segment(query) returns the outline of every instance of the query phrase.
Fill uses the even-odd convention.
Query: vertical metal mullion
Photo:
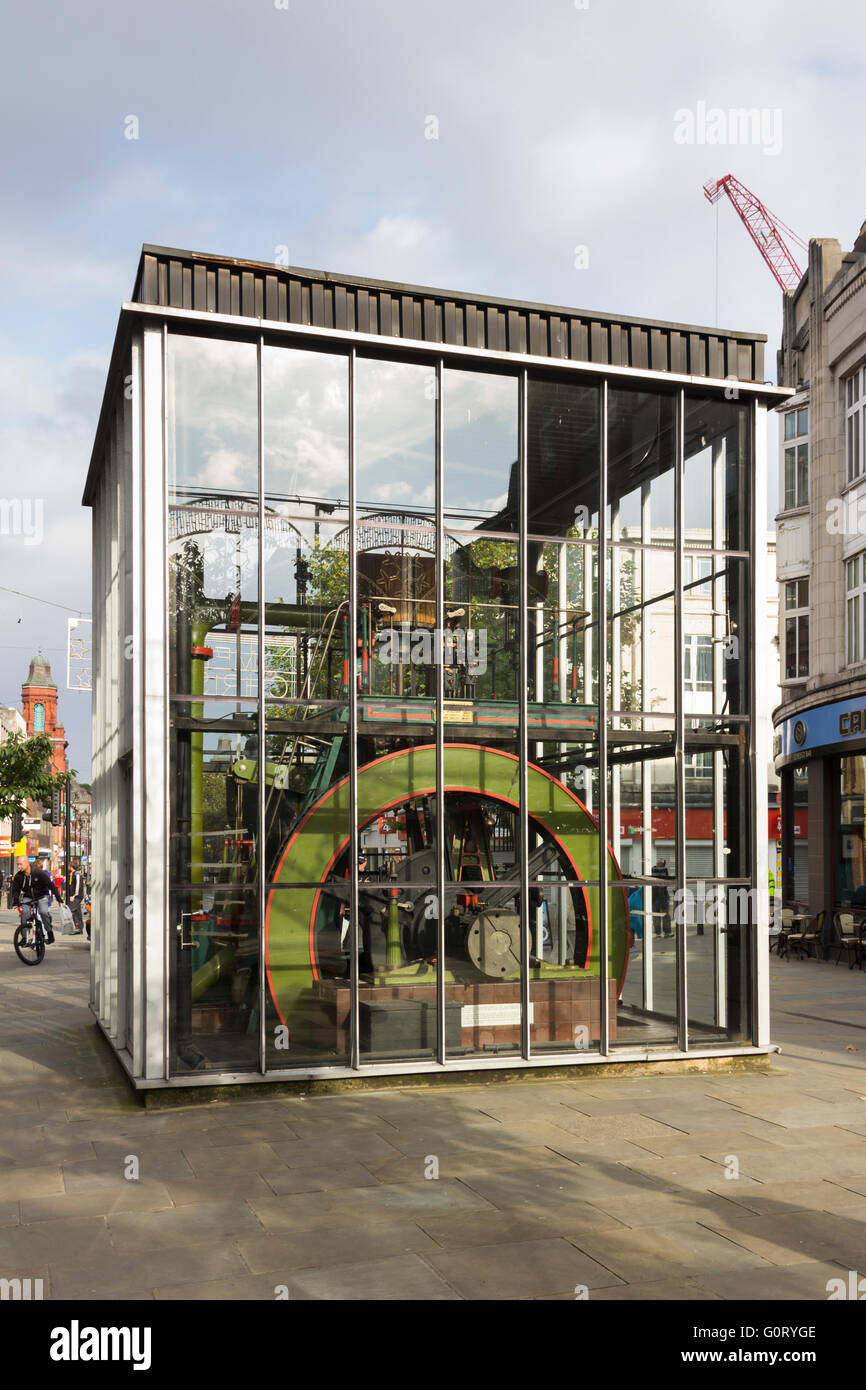
[[[265,994],[266,969],[265,946],[266,842],[265,826],[266,810],[265,786],[266,746],[264,683],[265,649],[264,645],[265,615],[264,530],[265,523],[264,490],[263,347],[263,338],[260,334],[257,341],[258,444],[258,541],[257,552],[258,574],[257,691],[258,716],[257,741],[258,770],[257,777],[258,798],[257,877],[259,952],[259,1070],[263,1075],[266,1071],[266,1043]]]
[[[607,828],[608,798],[607,778],[608,766],[607,629],[607,526],[608,384],[606,380],[601,384],[601,403],[599,455],[598,593],[597,597],[598,631],[598,719],[599,735],[597,824],[598,828],[599,894],[599,980],[600,1054],[607,1057],[610,1049],[609,987],[608,981],[609,963],[608,884]]]
[[[160,473],[162,532],[160,539],[162,552],[161,562],[164,600],[169,596],[168,517],[168,433],[167,322],[163,321],[161,337],[161,372],[160,393],[162,453]],[[175,934],[168,926],[164,933],[163,950],[163,975],[165,996],[162,1002],[163,1026],[164,1076],[169,1080],[171,1073],[171,1020],[173,1000],[172,996],[175,983],[171,959],[176,953]],[[163,722],[165,737],[162,757],[164,800],[170,824],[169,771],[169,713],[171,696],[168,604],[166,603],[162,622],[163,644],[163,687],[164,701]],[[166,859],[163,866],[163,922],[170,924],[170,860]],[[146,477],[148,459],[143,462],[143,484]],[[169,841],[167,836],[163,853],[167,857]],[[150,878],[150,869],[145,861],[145,874]]]
[[[720,594],[724,581],[714,577],[719,560],[715,552],[725,550],[725,504],[724,447],[721,438],[712,443],[711,458],[712,494],[711,562],[713,575],[710,586],[711,596],[713,651],[713,712],[717,713],[724,708],[724,641],[727,626],[725,615],[720,609]],[[726,925],[727,895],[717,885],[712,890],[717,919],[713,931],[714,992],[714,1019],[717,1027],[727,1029],[727,960],[724,929]],[[725,810],[724,755],[720,748],[712,752],[713,766],[713,877],[719,881],[726,876],[724,833]]]
[[[649,637],[651,619],[648,610],[648,591],[650,586],[651,552],[646,548],[652,543],[651,489],[649,483],[643,483],[641,497],[641,671],[641,707],[646,708],[651,678],[651,657]],[[650,876],[653,862],[652,821],[654,763],[650,759],[641,764],[642,877]],[[642,897],[644,909],[643,928],[643,1008],[651,1013],[654,1008],[653,946],[652,887],[644,888]],[[641,720],[642,729],[646,729],[646,719]]]
[[[527,731],[529,626],[528,622],[527,465],[528,398],[528,373],[524,368],[519,377],[518,451],[519,500],[518,515],[519,611],[518,625],[519,643],[519,725],[518,746],[520,878],[521,960],[520,992],[521,1008],[521,1053],[527,1061],[531,1056],[530,1039],[529,942],[530,941],[528,843],[528,750]]]
[[[355,1069],[360,1067],[359,1044],[359,994],[358,971],[359,898],[358,877],[357,788],[358,763],[357,758],[357,731],[358,715],[357,692],[357,534],[355,456],[355,376],[356,350],[351,348],[348,360],[348,431],[349,497],[349,658],[348,666],[349,798],[350,833],[349,838],[350,862],[350,942],[351,960],[350,983],[350,1066]]]
[[[765,540],[766,484],[766,411],[753,397],[750,408],[750,435],[753,484],[751,495],[749,581],[753,592],[747,658],[749,662],[749,771],[751,822],[748,844],[751,856],[751,901],[763,905],[768,887],[767,847],[765,808],[767,804],[767,770],[771,749],[768,711],[758,716],[761,705],[758,686],[759,677],[756,657],[765,619],[767,554]],[[751,991],[750,1039],[755,1046],[767,1046],[770,1038],[769,989],[769,952],[761,943],[763,933],[759,931],[763,911],[757,917],[754,908],[750,913],[751,950],[749,956]],[[745,489],[740,489],[741,500]]]
[[[675,758],[674,781],[675,807],[675,902],[674,923],[676,946],[676,962],[678,1033],[680,1051],[688,1051],[687,913],[683,909],[685,902],[685,869],[686,851],[684,749],[684,643],[683,616],[684,520],[684,424],[685,398],[682,388],[677,395],[677,418],[675,472],[675,576],[674,580],[675,686]]]
[[[436,363],[435,419],[435,548],[436,564],[435,587],[435,638],[434,653],[436,679],[435,700],[435,788],[436,824],[437,964],[436,989],[437,1037],[437,1059],[441,1065],[446,1062],[445,1001],[445,833],[444,764],[444,557],[443,534],[444,475],[443,420],[443,363],[440,357]]]

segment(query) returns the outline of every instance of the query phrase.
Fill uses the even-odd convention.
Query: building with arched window
[[[50,664],[40,650],[31,660],[27,677],[22,686],[22,710],[28,736],[37,733],[46,733],[53,742],[52,769],[55,773],[65,771],[67,766],[65,747],[65,730],[58,720],[58,690],[52,675]]]

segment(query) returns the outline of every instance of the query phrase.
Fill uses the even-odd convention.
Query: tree
[[[54,775],[50,771],[50,761],[53,751],[51,739],[43,733],[28,738],[16,733],[10,735],[0,746],[0,819],[6,820],[17,814],[26,812],[26,800],[44,802],[50,800],[53,791],[72,780],[73,771]]]

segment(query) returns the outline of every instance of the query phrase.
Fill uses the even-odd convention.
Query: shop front
[[[864,848],[864,808],[866,804],[866,690],[814,706],[801,698],[784,720],[777,717],[774,748],[776,766],[780,773],[782,802],[781,821],[784,901],[806,901],[811,914],[836,909],[866,908],[866,852]]]
[[[767,722],[758,705],[755,639],[766,557],[755,541],[763,518],[765,409],[780,393],[762,383],[758,338],[551,310],[145,248],[133,303],[124,305],[85,497],[94,514],[94,691],[94,1012],[137,1086],[423,1073],[757,1053],[769,1047],[765,948]]]

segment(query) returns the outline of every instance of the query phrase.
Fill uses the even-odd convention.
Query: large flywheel
[[[278,863],[266,910],[266,960],[270,991],[281,1020],[289,1025],[299,996],[330,970],[325,941],[334,941],[334,917],[349,897],[345,874],[349,837],[349,784],[346,778],[329,789],[312,806],[293,833]],[[539,767],[528,764],[528,817],[537,830],[542,860],[549,845],[558,857],[559,871],[575,886],[584,930],[577,963],[583,978],[599,976],[598,915],[598,829],[587,809],[570,790]],[[436,797],[435,747],[426,745],[393,752],[360,768],[357,777],[357,815],[359,830],[410,799]],[[443,753],[445,797],[477,797],[481,802],[517,808],[519,761],[513,754],[471,744],[446,744]],[[497,884],[467,885],[484,891],[489,910],[472,920],[467,939],[467,958],[488,975],[513,978],[515,959],[519,959],[519,931],[514,924],[514,895]],[[628,955],[628,915],[624,891],[610,892],[609,927],[609,973],[622,987]],[[408,915],[411,920],[421,902],[435,902],[428,919],[439,915],[435,900],[435,868],[423,854],[413,869],[414,888],[409,891]],[[406,906],[407,889],[384,882],[364,891],[371,899],[401,896]],[[613,885],[622,877],[613,855],[608,850],[608,878]],[[554,969],[537,963],[542,976]],[[388,976],[398,982],[399,971]]]

